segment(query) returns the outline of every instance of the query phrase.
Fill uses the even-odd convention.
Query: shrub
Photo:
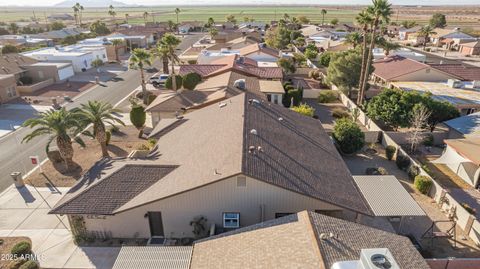
[[[188,60],[188,62],[187,60],[188,64],[197,64],[197,60]]]
[[[419,175],[420,171],[420,170],[417,166],[413,165],[412,165],[408,167],[407,172],[408,175],[410,179],[414,179],[415,177]]]
[[[341,151],[347,154],[353,153],[359,150],[364,146],[365,140],[365,135],[361,130],[356,123],[347,118],[343,118],[336,121],[333,132],[333,137],[337,143]]]
[[[198,73],[192,72],[193,73],[189,73],[184,76],[183,79],[182,83],[184,88],[191,90],[193,90],[196,86],[202,79],[200,75]]]
[[[136,149],[139,150],[150,150],[149,145],[145,144],[141,144],[137,146]]]
[[[23,264],[27,262],[27,260],[20,258],[18,259],[16,259],[12,261],[8,264],[8,269],[19,269]]]
[[[461,205],[468,213],[472,214],[476,214],[476,209],[472,208],[471,206],[466,203],[461,203]]]
[[[27,261],[20,266],[19,269],[37,269],[39,268],[38,264],[34,261],[32,260],[28,260],[30,261]]]
[[[379,167],[377,170],[380,175],[388,175],[388,171],[383,167]]]
[[[397,167],[402,170],[403,170],[407,169],[410,164],[410,159],[408,157],[398,154],[397,153],[396,163]]]
[[[107,131],[106,132],[106,145],[109,145],[111,138],[112,134],[110,130],[109,130]]]
[[[291,109],[296,112],[303,115],[307,116],[312,117],[314,116],[315,110],[314,108],[306,104],[300,104],[302,105],[292,107]]]
[[[421,192],[422,194],[427,195],[430,189],[432,184],[432,180],[427,177],[422,175],[419,175],[415,177],[414,184],[415,188]]]
[[[31,245],[30,243],[26,241],[22,241],[13,246],[11,250],[11,254],[19,256],[24,255],[31,254]]]
[[[377,167],[379,168],[373,167],[368,167],[370,168],[366,168],[365,174],[370,175],[388,175],[388,171],[383,167]]]
[[[118,131],[120,130],[118,126],[112,125],[114,126],[111,126],[109,131],[112,133],[120,132]]]
[[[396,151],[396,147],[391,145],[388,145],[385,150],[386,150],[386,155],[387,159],[391,161],[392,160],[394,155]]]
[[[182,88],[182,76],[178,75],[175,75],[176,82],[176,86],[177,90]],[[166,81],[165,83],[165,87],[168,89],[173,89],[172,80],[172,76],[169,76]]]
[[[138,129],[139,129],[139,137],[142,137],[143,133],[142,129],[145,124],[146,120],[146,113],[144,107],[140,105],[136,104],[134,104],[131,109],[130,114],[130,120],[134,126]]]
[[[147,105],[149,105],[155,100],[157,96],[153,94],[151,94],[148,96]]]
[[[157,139],[153,138],[149,138],[147,141],[149,145],[150,149],[154,147],[157,142]]]
[[[334,108],[332,111],[332,115],[333,117],[338,119],[345,118],[350,118],[350,115],[348,111],[341,108]]]
[[[287,98],[291,100],[293,97],[293,105],[296,106],[300,105],[301,100],[302,102],[303,93],[303,89],[299,88],[300,89],[295,89],[289,90],[287,94],[286,95]]]
[[[319,93],[318,99],[317,99],[319,103],[331,103],[335,102],[338,98],[338,93],[332,90],[324,90]]]
[[[2,54],[17,53],[18,53],[18,48],[16,46],[9,44],[7,44],[1,48],[3,49],[1,50]]]
[[[434,138],[432,134],[428,134],[423,140],[423,145],[428,146],[433,146],[434,144]]]
[[[316,70],[311,70],[308,75],[311,78],[315,80],[319,80],[320,76],[320,71],[315,69]]]
[[[135,97],[139,99],[143,99],[143,91],[139,91],[139,92],[135,94]],[[153,95],[154,95],[153,92],[147,90],[146,93],[148,96]]]
[[[24,85],[28,85],[32,84],[33,80],[32,78],[27,76],[24,76],[19,79],[22,84]]]

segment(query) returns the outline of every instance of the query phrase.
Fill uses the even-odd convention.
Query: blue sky
[[[459,0],[455,1],[449,0],[391,0],[392,3],[398,5],[469,5],[480,4],[480,0]],[[0,0],[0,6],[12,5],[27,6],[50,6],[62,1],[63,0]],[[289,0],[215,0],[215,4],[271,4],[297,4],[299,1]],[[354,5],[369,4],[370,0],[325,0],[321,1],[315,0],[302,0],[301,3],[306,5],[311,4],[338,4],[336,5],[350,4]],[[146,0],[118,0],[127,4],[154,5],[172,5],[172,1]],[[173,3],[180,5],[184,5],[193,4],[197,5],[206,4],[211,4],[213,1],[205,0],[177,0]]]

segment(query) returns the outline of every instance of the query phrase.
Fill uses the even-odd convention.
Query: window
[[[16,96],[16,91],[14,86],[10,86],[12,87],[7,88],[7,95],[8,97],[12,97]]]
[[[279,218],[293,214],[294,213],[275,213],[275,218]]]
[[[271,102],[272,96],[271,94],[267,94],[267,99],[270,103]]]
[[[238,213],[223,213],[223,227],[226,228],[239,228],[239,222],[240,214]]]

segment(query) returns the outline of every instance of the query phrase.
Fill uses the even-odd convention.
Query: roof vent
[[[250,154],[255,154],[255,148],[256,150],[255,146],[249,146],[249,149],[248,150]]]
[[[224,102],[220,102],[219,105],[220,108],[222,108],[226,106],[228,104]]]
[[[256,135],[258,134],[256,129],[251,129],[250,132],[251,134]]]
[[[279,121],[283,121],[284,120],[283,117],[279,117],[278,119]]]
[[[236,79],[233,85],[235,87],[239,89],[244,90],[246,89],[246,83],[245,79],[238,79],[237,81]]]
[[[257,99],[249,99],[249,104],[255,104],[259,105],[262,103]]]

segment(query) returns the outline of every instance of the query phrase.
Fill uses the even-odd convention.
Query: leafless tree
[[[411,131],[409,133],[407,138],[410,143],[410,150],[412,153],[416,150],[418,145],[422,142],[424,138],[424,134],[421,132],[426,129],[429,116],[430,118],[431,112],[423,105],[418,105],[414,107],[410,120]]]

